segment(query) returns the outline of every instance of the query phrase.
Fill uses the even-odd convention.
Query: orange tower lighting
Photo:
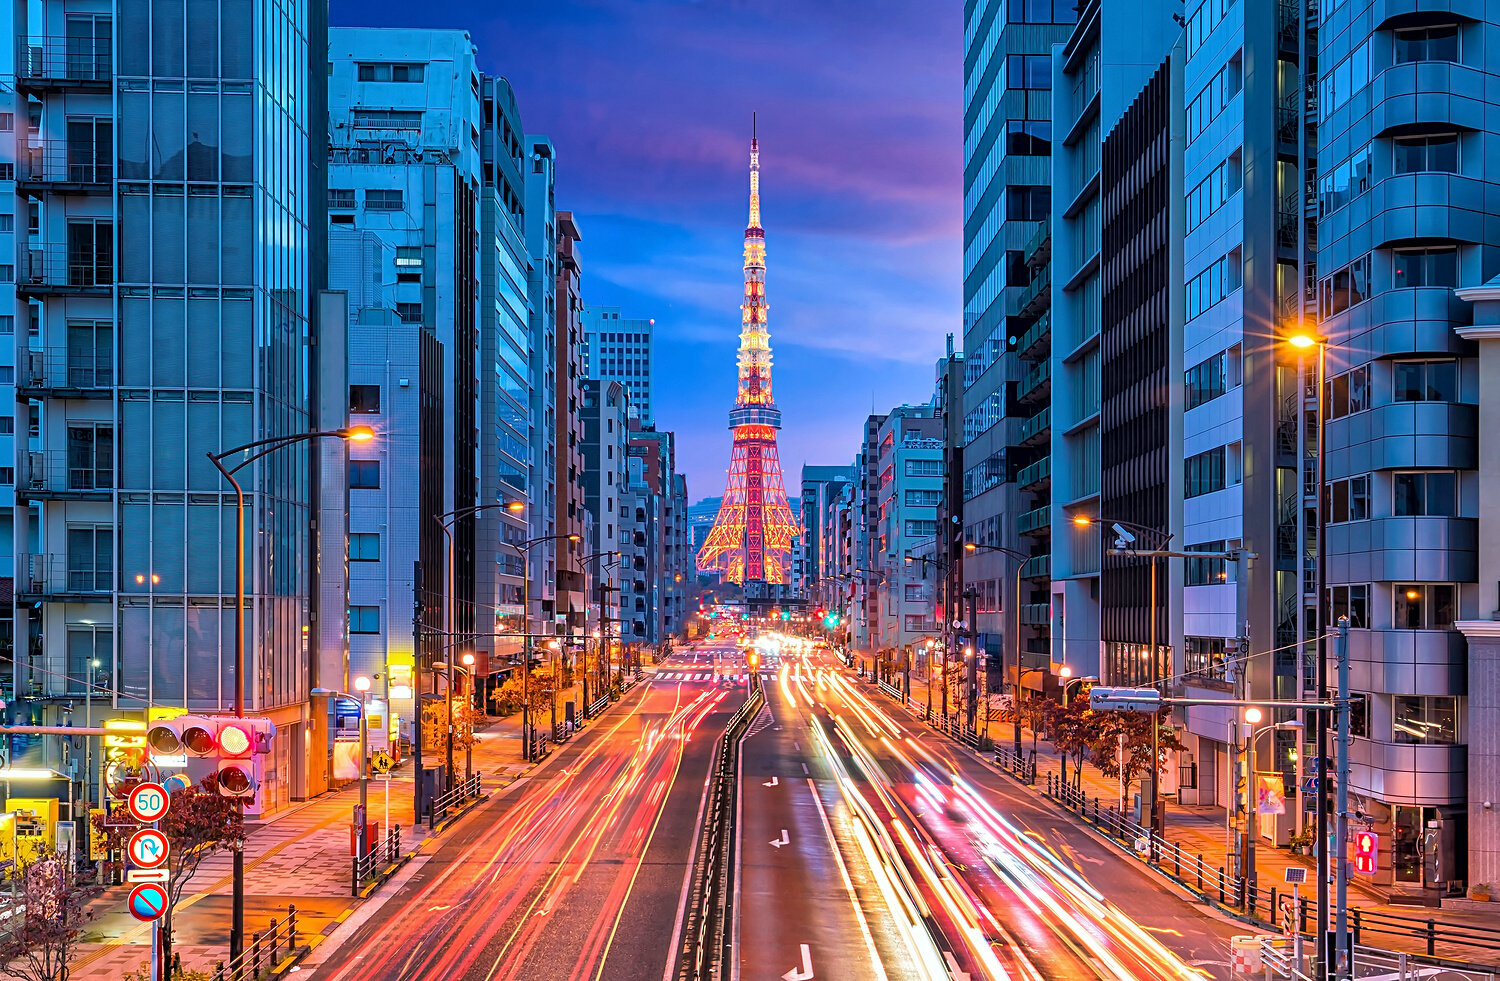
[[[757,582],[785,585],[789,580],[792,540],[801,533],[787,500],[776,444],[782,417],[772,398],[770,348],[765,295],[765,235],[760,218],[758,139],[751,124],[749,221],[744,240],[744,297],[738,361],[738,385],[735,406],[729,414],[733,440],[726,492],[714,523],[698,553],[698,568],[717,572],[734,583]]]

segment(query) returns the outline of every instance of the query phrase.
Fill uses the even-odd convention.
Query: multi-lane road
[[[676,654],[611,712],[530,776],[492,798],[427,847],[380,902],[351,921],[302,971],[328,981],[396,981],[400,979],[617,979],[670,981],[713,748],[751,683],[763,686],[767,702],[740,745],[732,978],[799,981],[974,977],[1044,980],[1226,977],[1228,925],[1199,911],[1167,885],[862,684],[827,652],[764,648],[753,676],[744,651],[722,644]]]

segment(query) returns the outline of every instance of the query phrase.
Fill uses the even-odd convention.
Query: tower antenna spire
[[[771,375],[772,362],[765,295],[765,233],[760,222],[757,114],[752,110],[752,137],[750,157],[750,215],[744,241],[744,293],[738,360],[738,384],[735,406],[730,413],[733,446],[726,491],[713,525],[698,553],[699,568],[719,571],[729,582],[783,585],[789,583],[793,540],[801,533],[786,494],[776,441],[782,417],[772,398]]]

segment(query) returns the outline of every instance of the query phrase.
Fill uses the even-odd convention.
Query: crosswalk
[[[693,682],[728,681],[746,681],[751,676],[750,672],[729,673],[719,674],[712,672],[674,671],[658,672],[655,676],[655,680],[662,681]],[[762,680],[772,680],[776,677],[774,673],[761,671],[759,675]]]

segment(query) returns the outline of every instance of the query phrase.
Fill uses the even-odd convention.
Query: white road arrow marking
[[[763,784],[763,786],[770,788],[777,787],[779,782],[779,777],[773,776],[770,781]]]
[[[783,828],[780,839],[769,842],[773,847],[781,848],[779,847],[790,844],[789,832]]]
[[[810,948],[808,944],[800,944],[801,956],[801,966],[800,970],[796,967],[782,975],[783,981],[808,981],[815,976],[811,965]]]

